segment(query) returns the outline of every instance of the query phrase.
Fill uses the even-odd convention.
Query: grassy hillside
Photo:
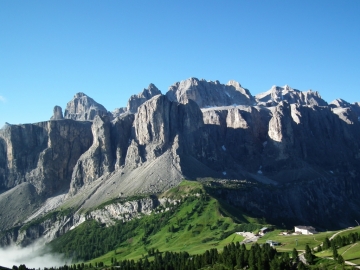
[[[350,244],[340,248],[338,248],[338,254],[342,256],[343,257],[345,261],[347,261],[360,265],[360,243],[358,240],[358,242]],[[347,229],[337,234],[339,236],[343,237],[348,235],[351,233],[360,233],[360,227],[356,227],[351,229]],[[316,256],[324,258],[329,257],[331,258],[333,255],[331,248],[320,252],[316,252]]]
[[[211,248],[221,249],[227,244],[233,241],[242,241],[243,237],[233,233],[237,231],[255,231],[263,226],[258,220],[247,217],[238,210],[232,209],[230,205],[227,209],[215,199],[205,193],[202,185],[198,182],[184,181],[178,186],[158,196],[172,199],[174,203],[160,208],[153,214],[125,223],[119,222],[114,226],[106,227],[94,221],[88,221],[54,241],[51,245],[55,251],[63,253],[81,260],[90,260],[94,263],[100,261],[108,264],[113,259],[121,260],[126,259],[139,259],[155,250],[180,252],[185,251],[191,254],[200,254]],[[233,213],[238,213],[236,217]]]

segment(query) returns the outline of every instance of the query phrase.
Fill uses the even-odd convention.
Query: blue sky
[[[350,102],[360,101],[360,0],[349,1],[271,1],[215,1],[211,0],[181,1],[127,1],[123,0],[111,1],[86,0],[68,1],[10,1],[0,0],[0,127],[5,121],[14,124],[44,121],[50,118],[54,105],[59,105],[64,109],[76,92],[84,92],[111,111],[115,108],[125,106],[128,98],[153,82],[164,94],[172,83],[192,77],[203,78],[207,80],[218,80],[222,83],[234,79],[250,90],[253,95],[270,89],[272,85],[286,85],[304,91],[310,89],[318,91],[327,102],[340,97]]]

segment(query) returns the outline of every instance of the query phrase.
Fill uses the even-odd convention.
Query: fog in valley
[[[48,249],[46,249],[42,241],[39,241],[27,247],[10,246],[5,248],[0,248],[0,266],[2,266],[10,268],[14,265],[18,266],[21,264],[25,264],[29,268],[34,268],[38,269],[40,268],[49,267],[62,266],[66,264],[70,264],[70,260],[65,260],[61,254],[51,254]]]

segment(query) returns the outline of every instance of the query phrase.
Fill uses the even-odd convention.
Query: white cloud
[[[67,261],[63,259],[63,256],[59,254],[55,254],[45,253],[43,244],[38,242],[38,243],[24,248],[16,247],[18,246],[13,246],[5,248],[1,248],[0,251],[1,265],[7,267],[12,268],[13,265],[19,266],[21,264],[25,264],[29,268],[34,268],[38,269],[39,268],[61,266],[66,265]]]
[[[6,102],[6,98],[2,96],[0,96],[0,102],[4,102],[2,103]]]

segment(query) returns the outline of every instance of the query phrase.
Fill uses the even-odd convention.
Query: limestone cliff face
[[[289,151],[287,151],[288,147],[290,150],[294,142],[294,135],[292,125],[291,110],[289,104],[282,102],[280,102],[278,106],[276,106],[272,114],[272,117],[269,123],[268,134],[269,140],[271,144],[277,148],[278,152],[276,155],[277,160],[287,159],[288,157]]]
[[[104,106],[98,103],[84,93],[77,93],[71,101],[67,103],[66,110],[65,108],[64,118],[69,119],[85,121],[90,120],[94,120],[94,119],[96,115],[101,116],[106,116],[110,113],[106,110]]]
[[[353,136],[360,135],[360,126],[355,113],[349,108],[339,108],[332,109],[327,106],[303,106],[282,101],[276,106],[270,107],[258,106],[254,107],[246,106],[232,106],[217,108],[202,109],[206,129],[202,133],[205,147],[204,154],[205,158],[202,162],[217,170],[226,173],[226,177],[232,177],[239,179],[241,171],[251,172],[256,179],[265,177],[280,182],[316,178],[318,174],[317,168],[321,167],[327,171],[346,171],[345,167],[352,172],[358,163],[360,141]]]
[[[74,169],[71,184],[70,194],[75,195],[82,188],[101,178],[106,179],[112,175],[109,175],[123,170],[131,172],[134,169],[142,167],[151,170],[150,175],[154,174],[151,163],[155,161],[162,156],[168,155],[167,161],[162,165],[164,172],[169,170],[168,174],[175,174],[175,179],[168,180],[170,184],[173,180],[179,181],[176,171],[181,171],[180,160],[181,155],[199,156],[201,141],[201,137],[200,130],[203,125],[202,113],[196,103],[190,100],[187,104],[183,104],[169,101],[167,97],[162,95],[158,95],[139,106],[136,114],[125,114],[116,119],[111,122],[103,118],[96,116],[93,122],[92,129],[94,139],[93,144],[88,151],[83,154],[79,159]],[[155,175],[149,181],[150,184],[156,179]],[[122,181],[120,176],[115,182]],[[134,183],[134,187],[139,185]]]
[[[132,136],[132,129],[134,118],[134,114],[126,114],[116,119],[112,122],[111,137],[112,142],[113,154],[115,161],[115,170],[117,170],[124,166],[127,154],[128,148],[130,144]]]
[[[140,106],[134,120],[134,141],[138,148],[138,152],[142,160],[153,160],[168,150],[172,150],[172,144],[176,141],[180,151],[188,153],[194,151],[195,141],[196,141],[195,134],[202,127],[203,123],[201,111],[195,103],[191,100],[186,104],[180,104],[176,102],[171,102],[166,96],[158,95]]]
[[[75,193],[77,189],[81,187],[85,184],[90,183],[94,181],[104,175],[108,174],[114,170],[114,165],[112,149],[111,144],[111,124],[108,118],[106,117],[95,116],[92,126],[93,142],[92,146],[79,158],[74,168],[72,176],[70,193]]]
[[[72,172],[75,165],[80,156],[89,148],[92,142],[92,137],[90,128],[91,124],[86,122],[82,123],[68,120],[56,121],[41,122],[36,124],[14,125],[4,130],[0,130],[0,184],[3,189],[9,189],[23,182],[28,182],[34,185],[39,193],[50,195],[63,189],[67,189],[70,182]]]
[[[241,105],[251,105],[254,103],[254,99],[248,90],[242,87],[238,82],[232,81],[225,85],[222,84],[218,81],[213,82],[204,80],[199,80],[196,78],[189,78],[187,80],[175,83],[174,85],[170,86],[169,90],[165,95],[172,101],[176,101],[182,103],[187,103],[189,99],[194,101],[198,104],[200,108],[204,108],[218,106],[225,106],[234,104]]]

